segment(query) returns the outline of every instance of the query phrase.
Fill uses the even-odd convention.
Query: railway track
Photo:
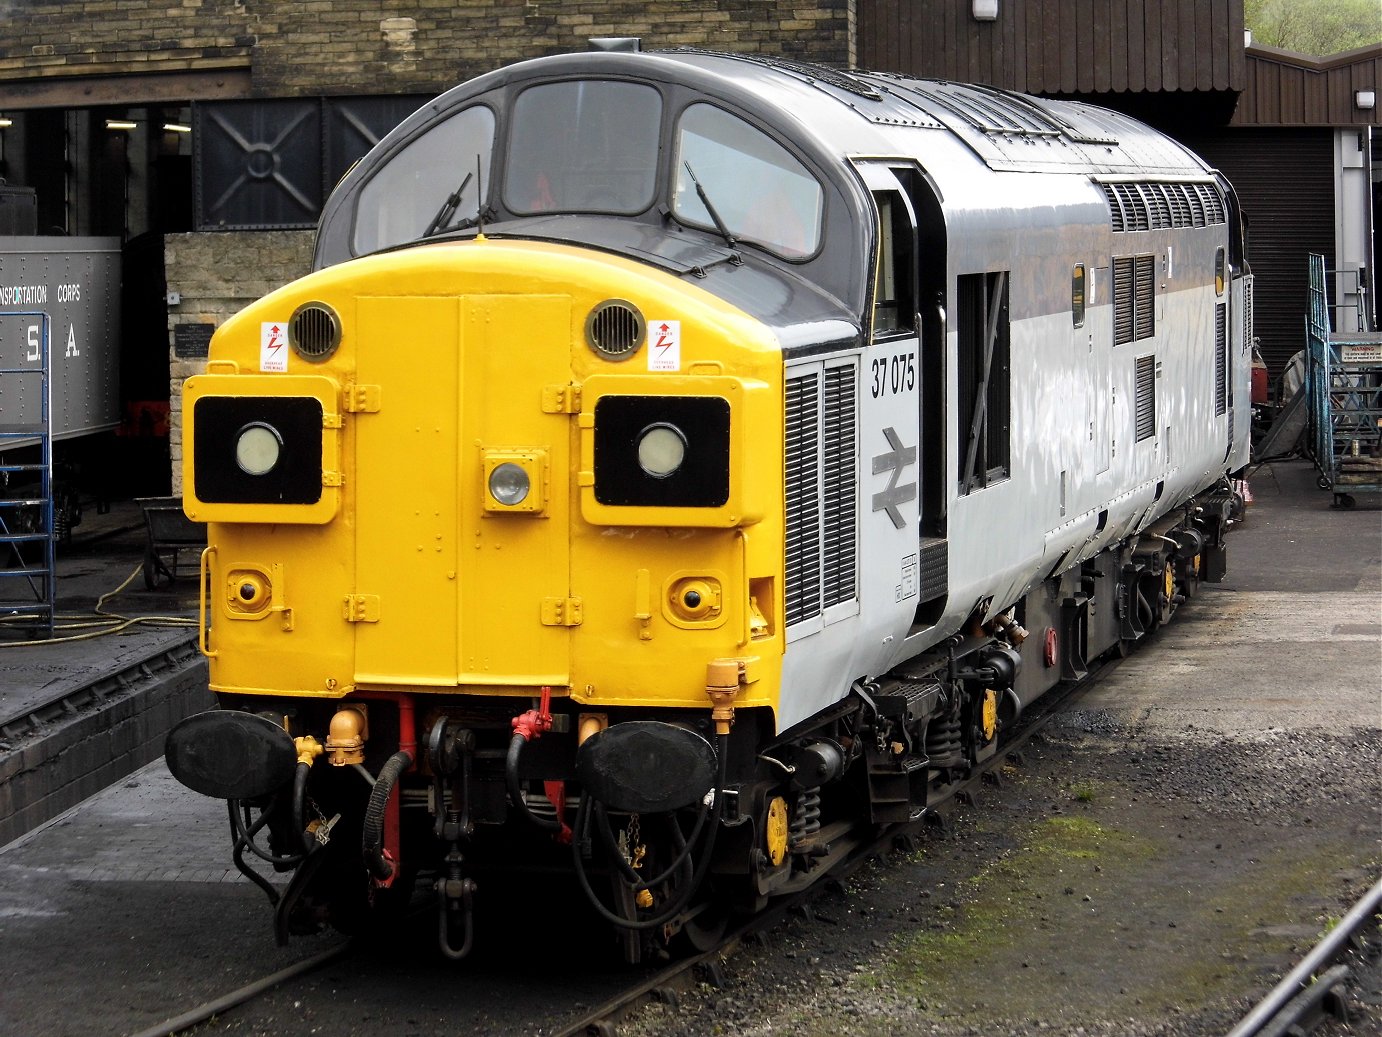
[[[1339,923],[1231,1030],[1227,1037],[1280,1037],[1310,1032],[1330,1017],[1347,1022],[1343,991],[1353,976],[1353,969],[1341,961],[1366,930],[1378,927],[1382,901],[1382,881],[1378,881],[1358,900]]]

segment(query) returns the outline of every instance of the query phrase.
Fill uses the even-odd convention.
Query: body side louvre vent
[[[856,590],[856,559],[855,555],[857,499],[856,476],[856,415],[855,366],[851,365],[827,368],[825,375],[823,440],[824,536],[824,605],[828,607],[854,598]]]
[[[1154,354],[1135,359],[1135,440],[1140,441],[1153,437],[1156,428],[1155,398],[1156,360]]]
[[[785,464],[786,520],[785,613],[788,626],[819,614],[821,606],[820,472],[819,467],[820,426],[819,421],[820,377],[816,371],[789,377],[786,388],[786,451]]]

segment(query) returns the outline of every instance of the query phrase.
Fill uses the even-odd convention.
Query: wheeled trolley
[[[200,554],[206,543],[206,533],[204,524],[192,521],[184,514],[181,497],[155,497],[151,498],[136,498],[144,516],[148,538],[143,566],[143,574],[146,587],[151,590],[163,585],[171,584],[177,577],[197,574],[199,567]]]

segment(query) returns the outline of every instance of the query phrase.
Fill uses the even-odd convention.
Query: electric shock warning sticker
[[[676,372],[680,370],[680,320],[650,321],[649,329],[648,370],[659,372]]]
[[[287,373],[287,333],[283,322],[262,322],[261,330],[260,372],[268,372]]]

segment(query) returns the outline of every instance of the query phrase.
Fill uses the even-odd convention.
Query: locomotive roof
[[[1211,171],[1197,156],[1166,135],[1121,113],[1082,103],[1042,98],[986,86],[857,70],[845,71],[769,56],[724,54],[684,49],[652,53],[716,73],[752,92],[766,90],[798,93],[801,102],[789,107],[798,122],[824,130],[840,144],[841,122],[867,123],[886,134],[895,129],[942,130],[961,142],[980,160],[994,171],[1071,173],[1113,177],[1204,177]],[[832,98],[850,115],[842,121],[839,107],[816,104],[823,96]]]
[[[1027,205],[1046,210],[1058,195],[1069,205],[1072,184],[1093,179],[1209,180],[1213,172],[1192,153],[1161,133],[1118,113],[1082,104],[1037,98],[990,88],[870,72],[842,71],[780,58],[679,50],[639,52],[596,51],[532,59],[499,69],[452,88],[407,117],[346,175],[322,211],[314,265],[319,268],[359,256],[352,239],[356,208],[370,179],[408,146],[458,113],[484,104],[507,114],[530,86],[557,81],[626,80],[657,86],[676,109],[706,100],[752,120],[803,159],[818,174],[824,197],[823,248],[799,260],[757,251],[748,265],[725,263],[736,251],[712,232],[681,240],[667,231],[665,202],[659,197],[643,213],[610,216],[580,211],[550,215],[487,209],[483,220],[490,233],[574,242],[644,259],[680,275],[695,274],[703,286],[779,328],[804,321],[858,320],[866,296],[871,228],[867,190],[851,165],[856,159],[916,160],[946,200],[947,220],[965,213]],[[1065,182],[1056,193],[1005,188],[999,199],[984,182],[987,175],[1044,174]],[[1103,196],[1089,190],[1082,219],[1107,220]],[[478,218],[458,228],[452,236],[474,233]],[[433,235],[425,232],[411,242],[398,240],[389,247],[404,247]]]

